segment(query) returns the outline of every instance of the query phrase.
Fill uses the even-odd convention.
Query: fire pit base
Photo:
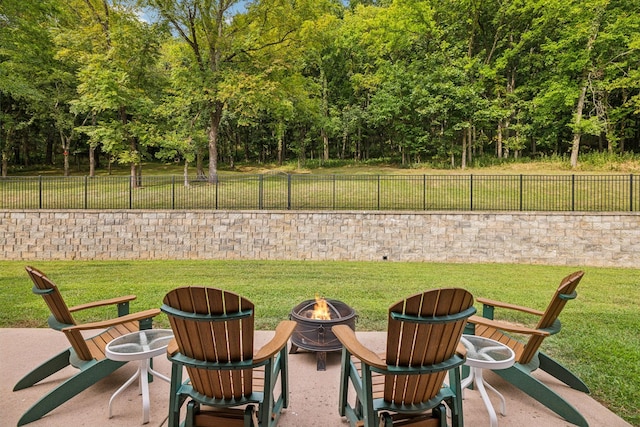
[[[300,348],[306,350],[316,353],[317,371],[326,371],[326,353],[329,351],[341,351],[342,345],[331,330],[332,326],[340,324],[346,324],[355,330],[356,313],[353,309],[343,302],[335,300],[326,300],[331,312],[331,319],[327,320],[314,319],[309,317],[310,309],[314,304],[315,300],[308,300],[298,305],[291,311],[290,318],[298,323],[291,337],[291,345],[290,354],[296,353]]]
[[[327,352],[325,351],[310,351],[316,354],[316,370],[319,371],[326,371],[326,364]],[[294,344],[292,342],[289,354],[293,354],[297,353],[300,348]]]

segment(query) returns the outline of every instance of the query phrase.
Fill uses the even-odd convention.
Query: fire
[[[316,302],[314,306],[314,309],[311,315],[311,319],[322,320],[331,320],[331,315],[327,303],[325,299],[316,294],[315,298]]]

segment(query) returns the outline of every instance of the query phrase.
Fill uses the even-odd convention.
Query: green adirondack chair
[[[579,426],[588,426],[587,422],[581,414],[562,397],[536,378],[530,374],[539,368],[573,388],[589,394],[589,390],[584,382],[563,366],[539,350],[545,338],[561,331],[561,324],[558,317],[567,302],[577,297],[576,288],[585,273],[578,271],[563,278],[546,310],[542,311],[506,303],[480,298],[475,299],[483,305],[483,316],[472,316],[469,320],[470,331],[477,335],[496,340],[509,346],[516,353],[516,362],[512,368],[494,371],[507,381],[511,383],[568,421]],[[535,327],[527,327],[501,321],[495,319],[496,308],[502,310],[512,310],[531,315],[539,319]],[[524,340],[515,337],[515,335],[529,338]]]
[[[464,362],[464,347],[459,343],[468,317],[475,313],[473,296],[465,290],[457,288],[432,290],[412,296],[391,306],[389,310],[386,352],[384,356],[377,355],[359,342],[353,330],[347,325],[336,325],[331,329],[343,345],[339,414],[347,418],[351,427],[359,426],[370,427],[401,425],[446,427],[446,411],[444,401],[451,411],[452,425],[458,427],[463,427],[462,394],[460,379],[460,367]],[[348,398],[351,387],[356,391],[355,404]],[[449,385],[444,383],[447,372],[449,376]]]
[[[183,287],[172,290],[165,296],[161,310],[167,314],[175,337],[168,349],[168,357],[172,364],[168,426],[173,427],[180,425],[180,409],[187,399],[185,426],[240,426],[271,427],[276,426],[282,409],[288,406],[287,342],[296,326],[295,321],[283,321],[277,326],[274,337],[254,354],[254,304],[234,293],[213,288],[199,287]],[[189,379],[183,382],[183,367],[186,367]],[[278,379],[280,384],[279,391],[276,385]]]
[[[16,384],[13,390],[16,391],[30,387],[69,365],[79,369],[77,373],[51,390],[27,410],[19,420],[18,427],[37,420],[127,363],[112,361],[105,357],[105,345],[118,336],[144,328],[150,328],[152,318],[160,313],[160,309],[152,309],[136,313],[129,314],[129,302],[137,297],[132,295],[89,303],[68,308],[57,286],[43,273],[35,268],[28,266],[26,270],[34,284],[32,289],[34,293],[43,297],[51,312],[48,323],[51,328],[63,332],[71,344],[69,348],[40,365],[25,376]],[[81,324],[75,322],[72,313],[105,305],[117,305],[118,317],[104,321]],[[98,335],[87,339],[83,337],[82,331],[101,330]]]

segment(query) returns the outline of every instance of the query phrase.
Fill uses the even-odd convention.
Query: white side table
[[[515,361],[515,354],[511,348],[497,341],[482,337],[471,335],[462,335],[461,342],[467,350],[466,360],[465,364],[470,367],[470,375],[463,380],[461,384],[463,390],[473,383],[480,393],[489,414],[491,427],[497,427],[497,415],[491,403],[487,392],[487,388],[497,394],[501,401],[501,414],[506,416],[506,405],[504,397],[494,387],[487,383],[483,376],[483,369],[497,370],[511,367]]]
[[[150,360],[154,357],[165,353],[169,343],[173,338],[173,334],[172,330],[160,329],[150,329],[131,333],[121,336],[108,343],[105,349],[105,353],[108,358],[115,361],[130,361],[139,360],[139,365],[135,374],[122,385],[111,397],[109,403],[109,418],[112,418],[112,403],[115,398],[139,377],[139,391],[142,395],[143,411],[143,424],[149,423],[149,398],[148,375],[151,374],[170,383],[170,379],[154,370],[150,366]]]

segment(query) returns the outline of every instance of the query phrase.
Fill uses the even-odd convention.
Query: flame
[[[327,303],[325,299],[316,294],[315,297],[316,302],[314,306],[314,309],[311,315],[311,319],[322,320],[331,320],[331,315]]]

